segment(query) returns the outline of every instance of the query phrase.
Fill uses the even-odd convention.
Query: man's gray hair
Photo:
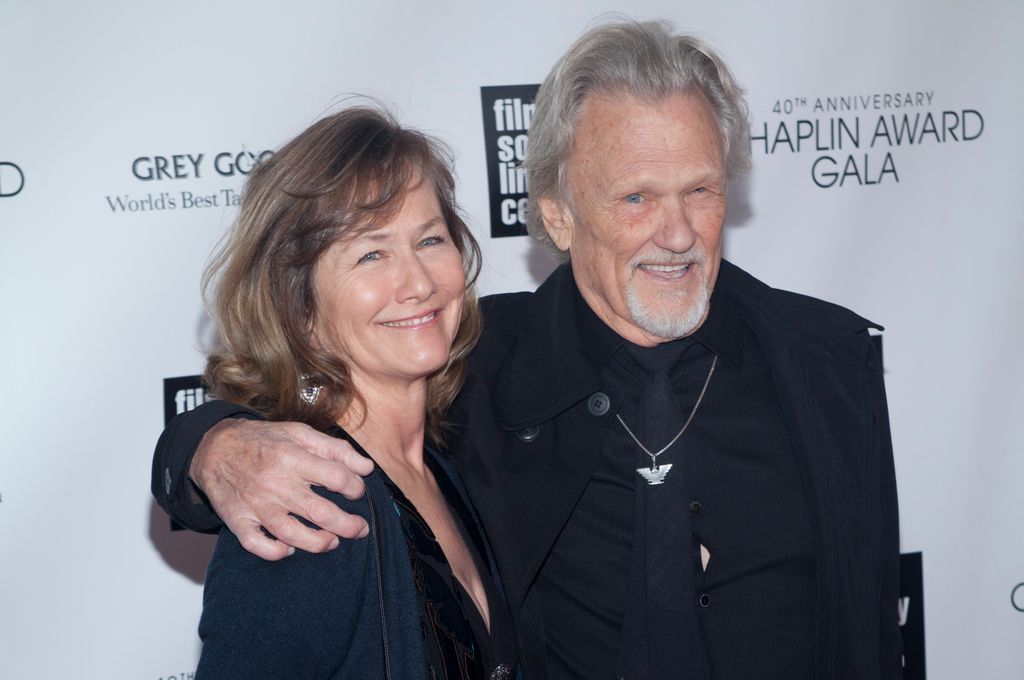
[[[566,164],[571,154],[579,111],[588,93],[597,90],[628,94],[642,100],[655,102],[676,94],[700,91],[712,106],[721,136],[727,176],[734,179],[750,168],[750,148],[748,114],[742,90],[719,55],[704,42],[693,36],[675,34],[672,25],[664,21],[622,21],[599,26],[584,33],[554,67],[539,89],[529,132],[529,145],[525,165],[529,186],[528,233],[544,246],[564,259],[545,231],[537,199],[543,197],[559,198],[565,204],[569,198],[565,181]]]

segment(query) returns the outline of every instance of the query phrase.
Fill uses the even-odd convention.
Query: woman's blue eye
[[[429,246],[436,245],[440,244],[444,242],[444,238],[440,236],[433,236],[423,239],[420,243],[421,246]]]
[[[380,251],[372,251],[364,255],[357,260],[357,264],[360,264],[377,260],[380,258]]]
[[[633,193],[626,196],[626,202],[634,204],[640,204],[643,200],[643,196],[638,193]]]

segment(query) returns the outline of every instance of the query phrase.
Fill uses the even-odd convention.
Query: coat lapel
[[[589,481],[606,436],[606,428],[616,410],[615,403],[599,416],[589,406],[589,399],[602,388],[597,373],[584,356],[574,314],[574,285],[569,267],[562,267],[550,277],[530,300],[511,351],[505,357],[483,402],[494,404],[491,414],[481,407],[474,418],[495,418],[490,441],[469,442],[471,462],[461,469],[498,557],[513,608],[520,606],[532,582]],[[470,431],[487,431],[476,422]]]

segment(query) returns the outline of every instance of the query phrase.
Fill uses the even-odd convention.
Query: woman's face
[[[344,359],[350,368],[355,386],[363,392],[369,387],[411,383],[422,380],[446,364],[459,323],[466,280],[458,250],[452,242],[435,192],[428,181],[421,181],[410,189],[393,221],[346,241],[333,244],[315,265],[314,284],[319,316],[315,333],[318,342]]]

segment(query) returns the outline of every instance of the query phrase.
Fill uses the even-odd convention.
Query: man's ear
[[[546,232],[559,250],[564,252],[570,250],[574,223],[571,210],[555,199],[548,197],[538,198],[538,205]]]

